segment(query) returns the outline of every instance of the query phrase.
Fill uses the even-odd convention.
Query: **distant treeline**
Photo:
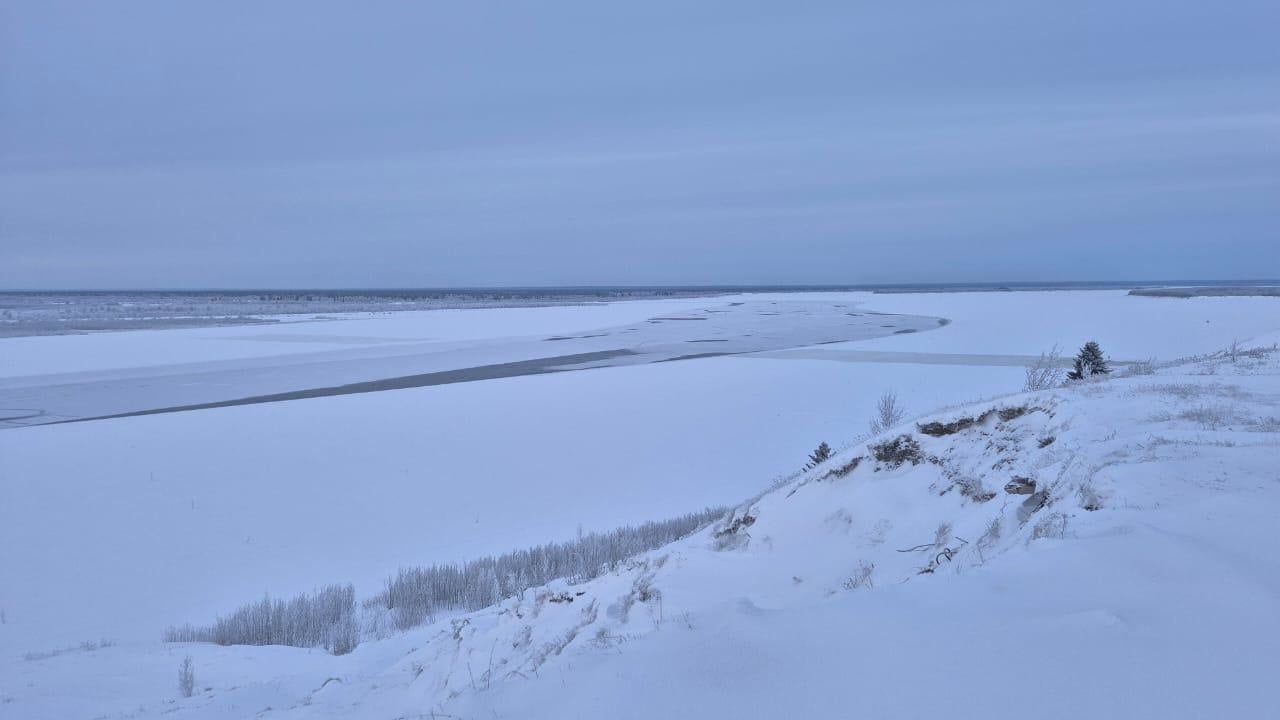
[[[243,606],[228,616],[218,618],[212,625],[197,627],[189,625],[169,628],[164,635],[165,642],[208,642],[223,645],[282,645],[298,647],[323,647],[336,655],[348,653],[358,645],[360,633],[357,619],[354,585],[328,585],[312,593],[299,595],[288,601],[266,597],[257,602]]]

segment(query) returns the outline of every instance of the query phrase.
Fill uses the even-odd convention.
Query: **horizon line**
[[[1248,279],[1178,279],[1068,280],[1037,281],[1031,280],[913,282],[849,283],[731,283],[709,284],[596,284],[574,285],[464,285],[442,286],[312,286],[164,287],[124,287],[0,288],[0,294],[41,293],[234,293],[267,292],[475,292],[498,291],[618,291],[637,290],[660,291],[769,290],[849,290],[915,288],[964,287],[982,288],[1105,285],[1124,287],[1213,285],[1218,286],[1263,286],[1280,284],[1280,279],[1252,278]]]

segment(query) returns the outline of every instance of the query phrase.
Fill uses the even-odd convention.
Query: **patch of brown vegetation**
[[[917,465],[926,460],[918,443],[911,435],[904,434],[892,439],[869,447],[877,461],[886,465],[891,469],[895,469],[908,462],[913,465]]]
[[[1040,408],[1026,406],[1016,406],[1012,407],[993,408],[975,417],[962,417],[954,421],[946,423],[936,421],[917,425],[918,430],[923,434],[935,437],[941,437],[954,434],[970,428],[983,424],[995,415],[1002,422],[1008,422]]]

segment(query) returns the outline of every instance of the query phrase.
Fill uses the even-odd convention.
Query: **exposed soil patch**
[[[844,464],[829,471],[827,475],[831,477],[842,478],[853,472],[860,464],[865,456],[856,456]]]
[[[951,422],[945,423],[936,421],[917,425],[918,430],[923,434],[935,437],[941,437],[953,434],[986,423],[992,416],[998,416],[1000,421],[1005,422],[1013,420],[1039,408],[1033,408],[1026,406],[1014,406],[1016,407],[994,408],[974,417],[963,417]]]

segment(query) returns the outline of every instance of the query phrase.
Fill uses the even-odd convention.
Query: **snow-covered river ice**
[[[296,324],[283,333],[280,326],[168,332],[198,334],[225,342],[252,341],[273,344],[291,344],[298,352],[210,362],[192,362],[0,379],[0,428],[263,403],[517,377],[527,375],[737,355],[861,340],[936,329],[948,322],[942,318],[858,310],[852,302],[746,298],[729,300],[703,299],[700,307],[653,308],[654,315],[644,320],[567,334],[533,333],[525,336],[518,324],[509,329],[517,335],[476,340],[410,340],[350,334],[342,321],[308,323],[304,332]],[[305,351],[316,343],[346,346],[338,350]]]

